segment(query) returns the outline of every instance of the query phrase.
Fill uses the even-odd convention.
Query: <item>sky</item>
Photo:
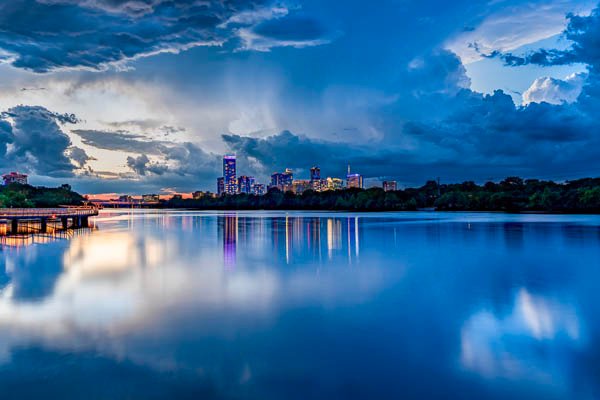
[[[32,185],[71,184],[78,192],[133,194],[216,190],[216,178],[222,174],[222,154],[238,156],[238,175],[252,175],[265,184],[271,173],[292,167],[297,178],[308,178],[310,166],[319,165],[323,176],[345,176],[347,165],[365,177],[368,185],[396,179],[401,187],[416,186],[438,177],[444,182],[500,180],[507,176],[563,180],[600,175],[600,75],[600,4],[590,1],[452,0],[379,0],[375,2],[324,0],[273,1],[257,0],[0,0],[0,170],[28,172]]]

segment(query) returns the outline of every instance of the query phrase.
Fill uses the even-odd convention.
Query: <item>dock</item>
[[[98,207],[93,207],[85,206],[81,207],[40,208],[8,208],[0,209],[0,221],[5,221],[7,234],[17,234],[19,231],[19,222],[39,222],[40,228],[40,233],[47,233],[47,228],[49,223],[57,224],[65,230],[70,229],[86,228],[89,227],[89,218],[98,215]]]

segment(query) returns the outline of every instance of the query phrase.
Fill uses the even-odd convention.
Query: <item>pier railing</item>
[[[47,218],[74,217],[79,216],[83,217],[88,216],[94,216],[98,214],[98,209],[95,207],[64,207],[62,208],[4,208],[0,209],[0,220],[6,219],[23,218]]]

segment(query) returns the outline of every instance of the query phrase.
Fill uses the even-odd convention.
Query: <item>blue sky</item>
[[[348,162],[371,183],[394,178],[404,185],[418,185],[437,176],[446,181],[501,179],[509,175],[561,180],[599,174],[599,126],[594,119],[600,105],[599,81],[600,18],[596,3],[585,1],[429,1],[381,0],[372,5],[361,1],[305,1],[283,2],[232,0],[209,1],[149,0],[0,0],[0,145],[2,169],[26,171],[34,184],[69,183],[85,193],[214,190],[222,153],[237,153],[240,171],[264,181],[272,172],[290,167],[302,178],[315,163],[325,176],[343,176]]]

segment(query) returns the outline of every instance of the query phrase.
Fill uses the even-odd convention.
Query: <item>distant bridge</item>
[[[60,222],[63,229],[73,229],[89,227],[89,217],[98,215],[98,207],[85,207],[38,208],[8,208],[0,209],[0,221],[6,221],[7,233],[14,234],[18,233],[20,221],[35,221],[40,223],[40,233],[47,233],[48,222]]]

